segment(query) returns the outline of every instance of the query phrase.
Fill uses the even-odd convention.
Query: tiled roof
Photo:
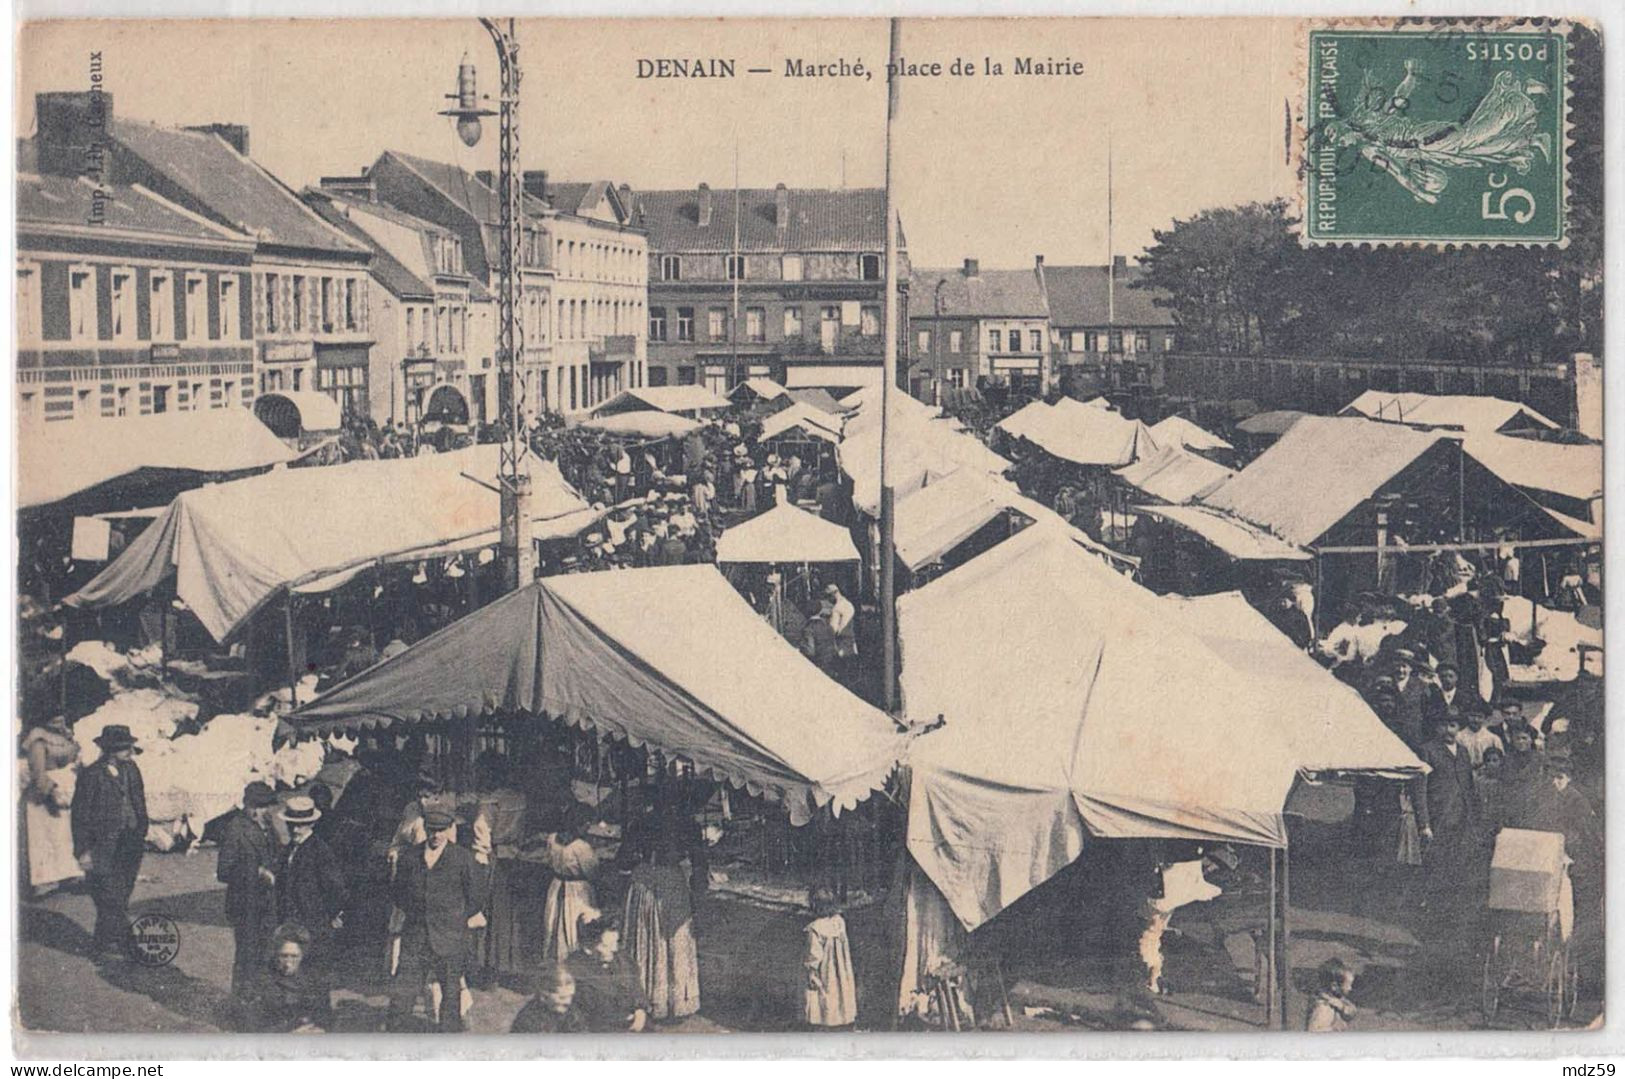
[[[363,228],[345,215],[342,209],[342,202],[321,191],[307,191],[305,199],[315,213],[353,239],[368,246],[374,254],[369,271],[384,287],[397,297],[417,299],[432,299],[435,294],[433,286],[411,271],[382,245],[374,241]],[[374,208],[373,204],[368,204],[369,211]],[[425,224],[412,218],[419,225]]]
[[[1143,269],[1136,266],[1119,268],[1114,275],[1112,303],[1108,302],[1108,268],[1104,266],[1045,266],[1043,270],[1052,324],[1058,327],[1134,326],[1171,327],[1175,325],[1171,310],[1156,305],[1154,300],[1164,294],[1155,290],[1133,287],[1143,276]]]
[[[482,222],[496,224],[501,220],[501,202],[496,190],[454,164],[439,162],[389,149],[386,154],[402,163]],[[524,213],[543,217],[548,210],[545,204],[527,193],[522,196]]]
[[[339,253],[354,253],[368,250],[330,227],[290,190],[263,168],[241,155],[217,135],[162,127],[147,123],[114,118],[109,125],[111,134],[119,143],[211,211],[263,243]]]
[[[991,317],[1044,317],[1049,313],[1042,286],[1034,269],[1010,270],[981,270],[971,277],[960,268],[947,269],[918,269],[913,272],[910,282],[910,312],[921,317],[934,315],[938,311],[937,302],[940,294],[940,312],[946,316]]]
[[[880,252],[885,246],[884,190],[880,189],[787,189],[787,218],[781,237],[778,218],[776,188],[738,190],[739,250],[747,252],[794,251]],[[634,193],[633,223],[648,230],[651,249],[664,252],[725,252],[734,250],[735,190],[729,187],[710,190],[712,209],[708,225],[700,226],[700,193],[695,189],[642,191]]]
[[[113,196],[102,204],[105,225],[111,228],[198,240],[252,242],[249,237],[191,215],[145,189],[126,185],[103,185]],[[16,207],[18,228],[26,228],[30,223],[77,226],[86,226],[91,218],[93,185],[86,179],[53,175],[42,176],[19,174],[17,178]]]

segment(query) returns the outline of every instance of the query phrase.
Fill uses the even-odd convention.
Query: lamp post
[[[499,394],[506,393],[506,436],[501,444],[498,480],[501,494],[501,544],[507,592],[524,586],[535,579],[537,564],[530,528],[531,480],[527,467],[528,444],[524,428],[522,375],[523,331],[519,318],[522,253],[522,174],[519,162],[518,106],[521,75],[515,20],[479,19],[490,35],[498,55],[500,73],[498,197],[500,204],[500,247],[497,273]],[[475,147],[482,134],[482,119],[494,113],[480,104],[474,65],[465,55],[458,69],[457,92],[446,96],[456,104],[440,113],[455,119],[457,133],[466,146]]]

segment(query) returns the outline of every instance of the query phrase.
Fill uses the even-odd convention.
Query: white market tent
[[[1230,557],[1239,561],[1310,561],[1313,557],[1308,550],[1283,540],[1260,527],[1220,510],[1198,504],[1184,505],[1147,505],[1135,506],[1137,512],[1171,522],[1193,533]]]
[[[888,480],[898,498],[934,479],[942,478],[961,468],[970,468],[991,476],[998,476],[1011,466],[1009,461],[987,448],[978,438],[963,431],[954,420],[939,417],[939,411],[898,393],[893,399],[890,422],[886,425],[889,445]],[[847,419],[838,453],[841,471],[853,481],[853,505],[871,516],[878,514],[880,495],[880,434],[878,401],[870,408],[867,395],[860,403],[859,411]]]
[[[819,517],[788,502],[783,502],[752,518],[723,532],[716,542],[716,559],[718,563],[816,563],[857,561],[859,556],[847,529]]]
[[[338,431],[342,425],[342,414],[339,404],[325,394],[314,390],[298,391],[274,391],[260,394],[255,401],[253,413],[280,437],[286,438],[295,437],[303,433],[322,433]]]
[[[287,588],[302,591],[336,587],[364,568],[383,562],[411,561],[491,547],[499,543],[498,446],[482,445],[458,451],[397,460],[361,461],[319,468],[288,469],[184,492],[98,576],[64,602],[73,607],[113,607],[137,598],[173,576],[177,593],[216,640],[226,640],[264,603]],[[562,479],[555,464],[527,457],[532,481],[533,536],[540,540],[577,534],[599,517]]]
[[[702,427],[699,422],[682,416],[651,409],[642,409],[595,417],[582,421],[581,427],[614,435],[655,439],[685,435]]]
[[[1073,401],[1053,406],[1034,401],[995,426],[1010,436],[1031,442],[1057,458],[1078,465],[1120,468],[1157,451],[1161,447],[1143,422],[1128,419],[1115,412]]]
[[[337,687],[287,717],[301,732],[318,733],[362,727],[395,727],[502,711],[542,715],[689,760],[703,774],[785,803],[793,823],[804,824],[826,804],[838,813],[853,808],[883,784],[904,752],[905,738],[889,718],[829,679],[755,613],[713,566],[692,565],[549,577],[511,593]]]
[[[751,376],[728,393],[728,398],[736,401],[750,394],[764,401],[771,401],[787,395],[789,391],[782,385],[764,376]]]
[[[1491,433],[1511,430],[1558,429],[1559,425],[1534,409],[1516,402],[1489,396],[1427,394],[1416,392],[1396,392],[1371,389],[1363,392],[1341,411],[1340,415],[1361,415],[1372,419],[1422,426],[1450,428],[1470,433]]]
[[[1590,509],[1585,534],[1599,535],[1602,523],[1601,502],[1603,494],[1603,447],[1597,444],[1573,444],[1542,441],[1492,433],[1468,434],[1463,441],[1466,453],[1503,480],[1530,493],[1537,502],[1547,502],[1540,496],[1553,495],[1579,508],[1582,504]],[[1558,516],[1568,525],[1574,518]]]
[[[797,402],[766,418],[762,423],[758,441],[768,441],[800,430],[808,436],[832,443],[839,442],[842,423],[841,418],[805,403]]]
[[[1210,492],[1234,475],[1234,471],[1171,444],[1154,455],[1142,459],[1113,473],[1125,482],[1152,497],[1173,504],[1188,503]]]
[[[728,401],[702,385],[684,385],[680,386],[646,387],[623,390],[594,408],[591,414],[595,416],[606,416],[616,413],[651,409],[663,412],[692,415],[728,408]]]
[[[1199,453],[1232,450],[1231,444],[1182,416],[1170,415],[1149,428],[1154,439],[1162,446],[1181,448]]]
[[[1058,530],[1033,526],[947,575],[899,599],[905,714],[917,726],[944,719],[943,727],[918,737],[913,746],[907,849],[968,931],[978,927],[1079,857],[1086,837],[1220,840],[1284,847],[1284,805],[1299,775],[1311,771],[1373,770],[1414,775],[1421,763],[1354,697],[1330,688],[1306,696],[1300,715],[1284,714],[1282,686],[1310,676],[1256,645],[1249,625],[1217,651],[1209,639],[1227,629],[1202,611],[1198,617],[1115,574]]]
[[[296,455],[263,423],[246,409],[230,408],[125,418],[92,426],[71,422],[19,424],[18,433],[18,509],[26,509],[51,504],[120,479],[133,479],[144,473],[181,473],[203,478],[264,469],[293,459]]]

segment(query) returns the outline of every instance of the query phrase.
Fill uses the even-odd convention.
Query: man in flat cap
[[[70,811],[74,853],[85,873],[96,911],[94,945],[99,955],[106,957],[128,956],[129,927],[127,909],[143,857],[148,818],[142,774],[132,758],[141,751],[127,725],[109,723],[95,739],[103,754],[79,775]]]
[[[399,858],[395,882],[395,904],[402,913],[400,964],[390,996],[390,1029],[399,1029],[423,986],[431,986],[431,1001],[438,997],[438,1026],[441,1031],[460,1032],[464,1027],[460,1004],[463,979],[469,964],[472,931],[486,926],[484,873],[469,850],[454,843],[456,818],[450,810],[436,805],[425,810],[423,821],[427,839]]]
[[[243,996],[249,992],[254,981],[260,976],[278,920],[276,914],[276,869],[278,862],[277,842],[271,830],[271,816],[279,801],[269,785],[255,780],[244,788],[241,807],[226,818],[217,861],[216,879],[226,884],[225,914],[233,932],[234,950],[231,987],[234,995]]]

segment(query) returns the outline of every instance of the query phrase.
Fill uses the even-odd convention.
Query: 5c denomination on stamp
[[[1566,191],[1567,40],[1562,26],[1379,26],[1363,24],[1309,31],[1301,190],[1303,239],[1310,244],[1380,243],[1393,244],[1524,245],[1561,244],[1566,240]]]

